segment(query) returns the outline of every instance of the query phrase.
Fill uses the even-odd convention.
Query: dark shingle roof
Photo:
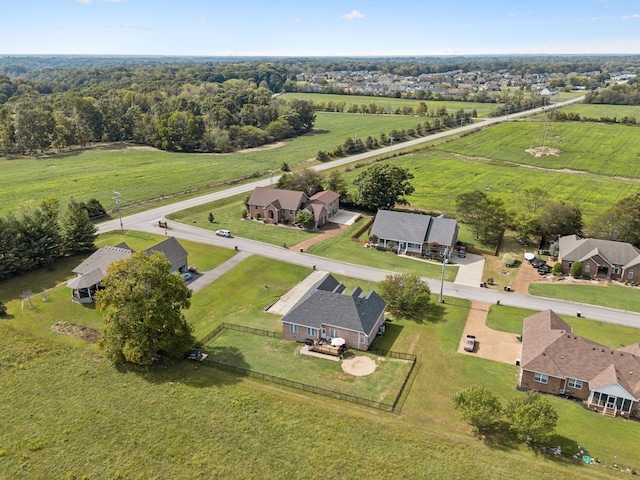
[[[442,216],[436,217],[421,214],[383,210],[379,210],[371,230],[371,234],[383,239],[419,244],[426,243],[435,243],[446,246],[453,246],[457,240],[457,232],[458,228],[456,220],[446,218]]]
[[[324,325],[329,327],[333,326],[363,333],[370,336],[377,321],[386,308],[386,302],[373,291],[369,292],[364,298],[359,295],[362,291],[359,287],[350,295],[343,294],[345,287],[329,274],[314,286],[280,321],[320,329]]]
[[[96,251],[80,264],[71,271],[74,273],[83,275],[88,273],[97,269],[101,269],[105,271],[108,266],[115,261],[127,258],[132,255],[132,250],[128,248],[105,246]]]
[[[303,204],[309,200],[307,196],[304,192],[282,189],[277,189],[261,187],[256,187],[253,192],[248,202],[249,205],[255,205],[260,207],[264,207],[271,204],[278,205],[274,202],[279,202],[280,207],[288,210],[298,210]]]
[[[149,248],[145,252],[149,255],[154,252],[162,252],[171,263],[173,265],[185,258],[188,254],[186,250],[182,246],[174,237],[169,237],[164,241]]]

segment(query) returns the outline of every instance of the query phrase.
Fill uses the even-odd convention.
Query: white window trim
[[[589,273],[590,271],[590,265],[586,264],[588,265],[585,265],[584,270],[585,273]]]
[[[536,372],[534,372],[534,381],[538,383],[547,384],[548,382],[548,375]]]
[[[311,336],[316,336],[316,329],[312,327],[307,327],[307,334]]]
[[[629,271],[628,274],[628,279],[631,280],[632,280],[634,276],[634,272],[633,271]]]
[[[611,273],[615,274],[619,274],[620,272],[620,267],[616,266],[613,267],[613,272]]]
[[[291,323],[290,326],[290,332],[295,334],[296,333],[298,332],[298,326],[295,324]]]
[[[577,379],[571,378],[567,378],[567,387],[572,389],[581,390],[583,385],[583,381]]]

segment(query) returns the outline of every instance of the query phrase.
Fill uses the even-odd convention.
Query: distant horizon
[[[553,55],[640,55],[640,3],[636,0],[576,0],[523,2],[458,0],[454,5],[439,3],[420,3],[404,0],[394,2],[327,0],[321,3],[280,0],[270,3],[248,0],[242,3],[194,0],[0,0],[0,55],[183,57],[274,57],[278,58],[341,57],[403,57]]]

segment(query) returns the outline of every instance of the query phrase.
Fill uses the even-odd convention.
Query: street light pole
[[[120,192],[114,191],[113,192],[114,195],[113,199],[115,200],[116,208],[117,212],[118,210],[119,216],[121,234],[124,235],[123,225],[122,218],[122,214],[120,205],[120,201],[122,196]]]

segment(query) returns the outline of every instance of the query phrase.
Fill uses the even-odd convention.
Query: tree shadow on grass
[[[236,348],[224,346],[201,350],[209,355],[204,361],[180,360],[163,357],[152,366],[143,366],[127,364],[115,366],[120,373],[132,373],[138,375],[153,384],[180,383],[195,387],[201,387],[222,386],[226,384],[236,384],[241,376],[247,376],[249,367],[240,351]]]
[[[510,423],[505,420],[498,420],[492,425],[483,431],[480,437],[489,448],[497,450],[510,450],[519,448],[521,442],[519,441],[514,433],[510,428]]]
[[[393,350],[393,346],[395,342],[401,334],[404,327],[399,324],[390,322],[386,322],[385,325],[386,329],[384,334],[382,336],[376,337],[371,347],[375,349],[386,350]]]

